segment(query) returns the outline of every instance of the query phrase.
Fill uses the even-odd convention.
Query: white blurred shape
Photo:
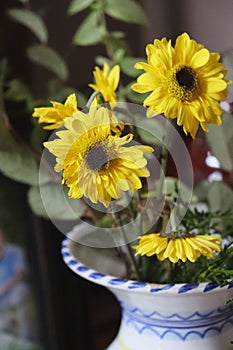
[[[210,167],[217,168],[221,168],[221,166],[219,161],[216,157],[212,155],[208,152],[208,154],[205,160],[206,165]]]
[[[222,172],[217,171],[213,172],[213,173],[209,175],[208,180],[210,182],[218,181],[222,181],[223,177],[221,173]]]

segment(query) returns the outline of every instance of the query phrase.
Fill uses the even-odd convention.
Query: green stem
[[[169,263],[169,272],[168,279],[169,283],[173,283],[174,281],[176,266],[174,263],[170,262]]]
[[[163,142],[161,153],[161,175],[159,180],[158,189],[158,199],[162,198],[163,194],[164,179],[166,174],[168,157],[168,149],[170,133],[171,120],[167,118],[166,122],[166,126],[164,144]]]
[[[102,7],[100,15],[100,20],[106,34],[105,33],[104,43],[106,51],[106,52],[108,56],[113,62],[113,64],[115,60],[114,57],[114,52],[110,38],[110,32],[108,31],[105,14],[104,7],[105,9],[105,1],[102,1]]]
[[[126,194],[126,195],[129,202],[129,206],[128,207],[130,214],[133,219],[136,219],[137,215],[137,212],[134,207],[131,199],[127,191]]]
[[[131,263],[131,265],[134,269],[134,271],[139,281],[142,280],[140,272],[134,255],[130,245],[127,242],[126,235],[121,218],[118,214],[119,213],[112,212],[112,214],[118,226],[118,227],[121,231],[123,239],[124,242],[127,250],[129,260]]]
[[[151,265],[151,261],[147,256],[143,256],[141,257],[142,265],[143,277],[143,281],[151,282],[150,281],[150,279],[151,275],[150,277]],[[153,264],[154,266],[154,262],[153,260]]]
[[[177,230],[178,225],[177,222],[176,217],[177,219],[177,208],[175,207],[172,209],[171,210],[170,216],[169,218],[170,230],[173,231]]]
[[[86,106],[88,109],[95,98],[100,92],[97,90],[98,91],[94,91],[89,98],[86,104]]]

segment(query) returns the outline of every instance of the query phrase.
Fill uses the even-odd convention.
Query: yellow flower
[[[120,69],[119,65],[115,65],[109,73],[109,64],[105,63],[102,72],[99,67],[95,67],[95,69],[93,72],[96,84],[89,84],[90,87],[96,91],[100,91],[102,95],[105,102],[116,102],[116,94],[115,92],[118,86],[120,77]]]
[[[165,37],[161,41],[156,39],[153,44],[147,45],[146,50],[148,58],[148,63],[140,62],[134,66],[138,69],[142,69],[146,72],[139,76],[136,83],[131,87],[135,91],[141,93],[151,92],[148,97],[144,100],[144,106],[149,107],[148,117],[164,113],[165,117],[176,118],[179,126],[183,125],[184,133],[190,133],[194,139],[199,126],[199,122],[204,131],[208,130],[207,124],[210,123],[220,125],[222,110],[219,102],[225,100],[227,93],[227,86],[230,82],[224,79],[225,74],[224,65],[219,62],[220,55],[216,53],[211,53],[202,45],[191,39],[187,33],[184,33],[177,38],[174,48],[171,44],[171,41],[167,41]]]
[[[152,256],[156,254],[158,259],[162,261],[167,258],[173,263],[177,263],[179,259],[186,263],[188,258],[189,261],[194,262],[202,255],[206,256],[210,258],[214,258],[214,251],[219,252],[221,249],[219,243],[223,240],[219,237],[208,235],[173,236],[167,237],[158,233],[154,233],[139,237],[139,245],[133,247],[136,251],[136,255],[141,255]]]
[[[73,115],[78,111],[77,107],[77,103],[75,94],[74,93],[70,95],[69,95],[64,104],[57,102],[51,101],[52,106],[54,107],[45,107],[35,108],[34,110],[33,117],[38,117],[39,119],[38,123],[52,123],[52,124],[48,126],[44,126],[44,129],[46,129],[50,130],[55,129],[63,125],[64,121],[64,119]]]
[[[119,199],[123,191],[130,191],[134,192],[142,187],[140,177],[149,177],[149,172],[146,166],[148,164],[143,154],[154,152],[151,147],[141,145],[129,146],[123,147],[132,140],[132,133],[120,138],[122,126],[111,111],[103,107],[96,108],[92,107],[86,115],[80,111],[71,118],[67,118],[64,122],[65,130],[58,131],[56,134],[58,138],[44,144],[56,157],[56,161],[55,170],[58,172],[63,171],[63,181],[69,188],[69,196],[72,198],[80,198],[84,196],[94,203],[101,202],[104,206],[108,207],[111,199]]]

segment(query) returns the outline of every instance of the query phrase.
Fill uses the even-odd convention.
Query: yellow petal
[[[73,92],[73,94],[69,95],[65,102],[65,106],[69,106],[73,108],[75,110],[77,110],[77,103],[76,96]]]
[[[195,53],[191,61],[191,66],[192,64],[193,68],[198,68],[205,65],[208,62],[210,54],[208,50],[204,48],[199,51]]]
[[[110,72],[108,76],[108,78],[109,84],[114,91],[115,91],[119,83],[120,75],[120,69],[119,65],[115,65],[111,71]]]
[[[222,91],[226,89],[227,85],[226,81],[215,78],[208,78],[206,82],[207,86],[207,93],[213,93]]]

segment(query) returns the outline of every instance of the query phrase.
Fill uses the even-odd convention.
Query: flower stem
[[[129,262],[131,263],[131,268],[133,267],[135,273],[139,281],[142,280],[140,271],[139,270],[136,260],[130,245],[127,242],[126,235],[120,215],[117,214],[119,213],[112,212],[112,216],[113,216],[122,234],[122,237],[125,244],[125,246],[127,250]]]
[[[137,215],[137,211],[135,209],[131,199],[127,191],[126,194],[126,195],[129,202],[129,206],[128,207],[130,214],[133,219],[136,219]]]
[[[104,43],[106,51],[107,54],[110,60],[115,61],[114,58],[114,52],[112,44],[110,38],[110,32],[108,31],[106,19],[105,10],[105,1],[102,0],[102,6],[100,16],[100,20],[105,32]]]
[[[150,277],[151,265],[151,260],[146,256],[142,256],[141,259],[142,264],[143,278],[144,281],[150,282],[149,280],[151,276]]]
[[[89,98],[86,104],[86,106],[88,109],[95,98],[100,92],[97,90],[98,91],[94,91]]]
[[[162,146],[161,155],[161,173],[158,186],[158,199],[162,198],[163,194],[164,179],[166,174],[167,169],[168,155],[168,145],[170,134],[171,119],[166,119],[165,138]]]

